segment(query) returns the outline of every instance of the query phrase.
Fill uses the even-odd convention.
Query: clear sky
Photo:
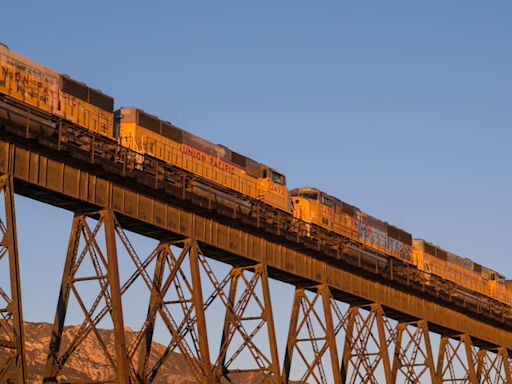
[[[116,97],[116,106],[135,105],[209,140],[223,144],[286,173],[290,187],[315,186],[442,247],[496,269],[512,278],[510,242],[512,230],[512,106],[512,3],[508,1],[278,1],[91,1],[84,2],[62,1],[8,1],[1,5],[0,40],[12,49],[61,72],[66,73]],[[68,213],[20,198],[17,205],[27,319],[49,321],[52,317],[71,218]]]

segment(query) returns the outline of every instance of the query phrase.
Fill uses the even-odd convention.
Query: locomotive
[[[114,113],[114,99],[104,93],[66,75],[60,74],[11,50],[7,46],[0,44],[0,94],[66,120],[85,129],[106,137],[144,156],[151,156],[219,185],[219,191],[227,189],[260,201],[293,216],[295,220],[311,225],[315,225],[343,236],[389,256],[410,264],[427,274],[435,275],[458,284],[470,290],[493,298],[498,301],[512,305],[512,287],[502,274],[436,246],[422,239],[414,239],[410,233],[366,213],[358,208],[315,188],[288,189],[285,175],[270,166],[258,162],[219,144],[214,144],[138,108],[124,106]]]

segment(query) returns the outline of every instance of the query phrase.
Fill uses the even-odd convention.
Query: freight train
[[[219,186],[218,193],[226,195],[225,190],[230,190],[262,202],[291,215],[307,226],[315,225],[414,266],[428,276],[434,275],[458,284],[471,291],[491,297],[498,301],[512,305],[512,287],[502,274],[454,254],[421,239],[414,240],[411,234],[364,212],[358,208],[315,188],[288,189],[285,176],[275,169],[238,153],[222,145],[214,144],[140,109],[131,107],[122,108],[114,113],[114,102],[113,98],[68,76],[60,74],[16,53],[0,43],[0,94],[66,120],[85,129],[114,140],[119,144],[139,153],[141,158],[150,156],[166,162]]]

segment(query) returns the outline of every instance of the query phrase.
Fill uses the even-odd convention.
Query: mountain
[[[60,381],[86,382],[95,381],[107,381],[113,377],[107,357],[103,352],[101,344],[91,333],[82,343],[78,349],[72,354],[65,367],[59,374]],[[25,327],[25,344],[27,359],[28,383],[41,383],[45,368],[52,325],[47,323],[34,323],[26,322]],[[187,370],[184,356],[173,352],[159,370],[158,376],[154,380],[154,384],[193,384],[198,383]],[[232,384],[243,383],[263,383],[261,374],[255,373],[245,373],[233,378]],[[111,354],[114,355],[113,351],[114,339],[112,330],[98,330]],[[69,344],[79,326],[70,326],[64,328],[63,339],[64,348]],[[152,356],[149,363],[154,362],[159,355],[165,350],[165,346],[154,342],[152,346]],[[12,366],[4,382],[15,383],[13,370]],[[127,344],[129,345],[131,339],[137,335],[126,328]],[[6,356],[1,354],[3,350],[0,349],[0,364],[5,361]]]

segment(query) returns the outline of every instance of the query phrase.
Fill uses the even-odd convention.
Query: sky
[[[1,8],[0,40],[14,50],[60,72],[65,73],[115,97],[117,107],[130,105],[139,107],[211,141],[222,144],[284,172],[291,187],[314,186],[437,245],[492,268],[512,278],[510,239],[512,231],[512,150],[512,49],[512,3],[508,1],[308,1],[295,0],[246,2],[236,1],[90,1],[86,3],[69,1],[40,1],[6,2]],[[17,197],[17,213],[26,319],[34,321],[52,321],[71,219],[70,213]]]

